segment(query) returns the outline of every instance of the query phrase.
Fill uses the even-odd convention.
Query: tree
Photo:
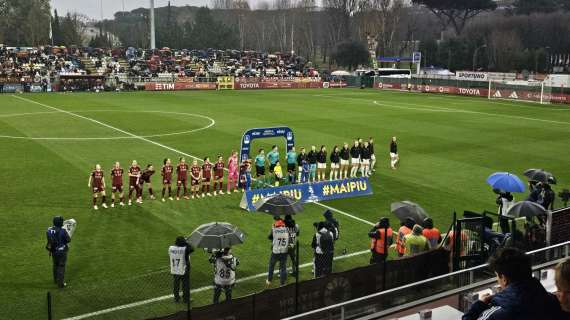
[[[491,0],[412,0],[413,3],[423,5],[431,11],[439,20],[443,31],[450,25],[452,26],[457,36],[461,35],[468,21],[483,12],[496,9],[497,5],[495,1]]]
[[[356,68],[360,65],[364,65],[368,63],[368,52],[365,45],[361,42],[357,41],[349,41],[347,42],[343,42],[337,45],[331,57],[338,65],[346,67],[350,70]]]
[[[61,26],[59,17],[58,13],[56,8],[56,10],[54,10],[54,16],[52,22],[52,32],[53,44],[57,46],[58,46],[63,44],[63,40],[61,30]]]
[[[529,15],[535,13],[545,13],[552,12],[560,10],[570,10],[570,1],[566,0],[517,0],[513,3],[515,14],[522,14]]]

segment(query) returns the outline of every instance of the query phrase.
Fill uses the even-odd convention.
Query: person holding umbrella
[[[278,216],[274,216],[275,221],[268,238],[272,243],[272,250],[269,263],[268,276],[266,280],[266,285],[270,286],[273,279],[274,268],[277,262],[279,262],[280,281],[280,285],[285,285],[287,278],[287,272],[286,268],[289,245],[289,232],[283,220]]]
[[[510,209],[514,203],[514,198],[510,192],[525,192],[525,185],[518,176],[508,172],[495,172],[488,177],[486,181],[498,195],[496,202],[499,207],[498,211],[501,230],[505,233],[509,232],[508,219],[505,218],[506,214]]]
[[[231,301],[232,297],[232,290],[236,280],[236,268],[239,264],[239,260],[231,254],[231,248],[227,247],[220,251],[217,251],[211,256],[209,260],[214,266],[214,290],[213,303],[215,304],[220,303],[218,302],[223,289],[227,301]]]
[[[174,245],[169,247],[168,252],[170,260],[170,268],[173,279],[173,291],[174,299],[177,304],[180,300],[180,284],[182,284],[183,294],[183,303],[189,303],[189,280],[190,258],[189,256],[194,250],[186,241],[182,235],[176,238]]]

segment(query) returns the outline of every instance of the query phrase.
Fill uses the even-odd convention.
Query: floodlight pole
[[[154,4],[154,0],[150,0],[150,49],[156,49],[155,34],[155,21]]]

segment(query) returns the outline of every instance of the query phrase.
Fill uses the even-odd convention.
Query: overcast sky
[[[141,7],[149,7],[150,0],[51,0],[52,8],[58,9],[58,15],[63,15],[69,12],[76,12],[84,14],[92,18],[100,20],[101,14],[101,3],[103,8],[102,12],[104,18],[113,18],[113,14],[118,11],[122,11],[124,5],[124,10],[129,11]],[[171,4],[178,6],[191,5],[200,6],[209,4],[209,0],[170,0]],[[158,7],[166,6],[168,4],[168,0],[155,0],[155,6]]]

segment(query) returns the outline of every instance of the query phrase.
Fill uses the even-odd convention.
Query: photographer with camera
[[[390,227],[389,219],[383,216],[379,221],[370,231],[368,235],[371,239],[370,250],[371,248],[372,255],[370,260],[370,264],[383,263],[386,259],[388,254],[387,249],[392,244],[393,240],[393,231]]]
[[[332,273],[332,267],[334,252],[334,235],[327,227],[327,222],[320,222],[314,224],[316,228],[316,232],[313,238],[311,246],[314,250],[314,274],[315,278],[325,276]]]
[[[226,299],[225,301],[231,301],[232,297],[232,290],[236,280],[236,268],[239,264],[239,260],[231,254],[231,248],[228,247],[216,252],[209,258],[209,262],[214,265],[214,290],[213,303],[215,304],[219,303],[219,299],[223,289]]]
[[[503,192],[499,191],[498,196],[496,200],[496,204],[498,205],[498,210],[499,220],[500,226],[502,233],[510,233],[509,221],[506,217],[507,213],[514,204],[514,196],[509,192]]]
[[[175,241],[175,244],[169,247],[168,252],[170,260],[170,269],[173,276],[173,291],[174,299],[177,304],[180,300],[180,285],[182,282],[183,296],[183,302],[188,304],[190,293],[189,282],[190,260],[189,255],[195,250],[186,241],[183,236],[178,236]]]
[[[300,234],[300,230],[299,226],[292,217],[291,215],[286,215],[284,220],[286,228],[287,228],[289,236],[289,241],[288,254],[291,260],[292,264],[292,270],[291,275],[296,276],[298,271],[297,269],[296,248],[297,242],[297,238]]]

